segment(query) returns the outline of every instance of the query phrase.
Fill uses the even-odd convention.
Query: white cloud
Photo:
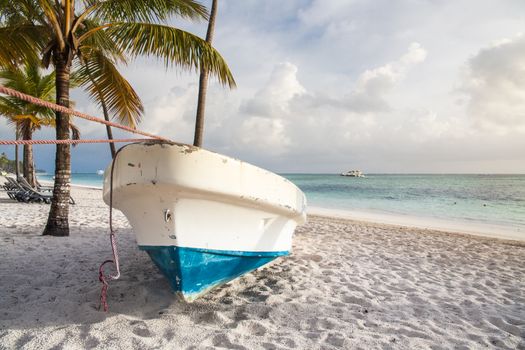
[[[204,136],[205,147],[261,165],[276,171],[334,172],[354,166],[369,171],[424,171],[525,172],[523,117],[523,38],[514,37],[514,33],[523,30],[524,1],[467,0],[458,2],[400,0],[286,0],[250,1],[220,4],[214,44],[228,61],[239,87],[232,91],[222,88],[214,81],[209,85]],[[150,59],[141,59],[133,62],[123,70],[145,103],[146,115],[140,129],[161,134],[178,141],[192,142],[198,74],[165,69],[162,64]],[[101,157],[86,146],[79,146],[73,161],[80,165],[91,155],[95,164]],[[83,137],[103,137],[106,131],[99,125],[83,126]],[[73,97],[78,101],[77,109],[100,116],[101,112],[85,99]],[[194,33],[205,34],[206,22],[183,26]],[[460,97],[457,90],[458,73],[463,64],[466,71],[462,77]],[[4,126],[1,131],[10,138],[11,132]],[[107,155],[106,144],[99,149]],[[93,165],[93,171],[106,164]]]
[[[346,0],[347,1],[330,0],[313,0],[309,7],[299,10],[299,14],[298,16],[300,20],[309,25],[313,25],[320,26],[339,21],[349,17],[347,15],[353,4],[358,1]]]
[[[291,63],[285,62],[275,66],[265,86],[255,93],[254,97],[243,102],[239,110],[240,125],[234,133],[236,135],[234,143],[241,149],[246,149],[256,152],[263,152],[272,156],[285,153],[292,142],[287,134],[287,125],[289,124],[290,104],[294,98],[303,95],[306,91],[297,79],[297,67]]]
[[[172,87],[167,95],[161,95],[146,105],[147,115],[141,125],[142,129],[147,130],[152,133],[171,138],[183,142],[192,143],[196,109],[197,93],[197,86],[194,84],[189,84],[186,88]]]
[[[257,117],[250,117],[250,118],[242,122],[236,133],[238,142],[237,145],[242,148],[246,148],[251,151],[256,152],[262,152],[269,156],[273,156],[286,153],[291,142],[286,133],[285,121],[282,119],[272,119]]]
[[[289,111],[289,102],[295,97],[305,93],[305,88],[301,85],[297,79],[297,67],[289,62],[285,62],[275,66],[268,81],[264,87],[255,94],[254,98],[247,101],[243,106],[242,110],[249,115],[264,116],[272,117]]]
[[[481,134],[469,129],[468,120],[459,116],[446,116],[436,111],[433,105],[420,108],[413,107],[413,100],[396,100],[405,81],[416,67],[427,59],[427,53],[421,44],[413,43],[396,58],[374,67],[367,67],[352,80],[342,76],[339,81],[340,85],[338,93],[327,93],[315,87],[307,87],[299,78],[302,72],[297,65],[289,62],[276,64],[272,69],[257,74],[267,78],[258,90],[228,91],[212,83],[208,93],[205,132],[205,147],[280,171],[336,171],[341,167],[345,168],[352,164],[373,171],[424,171],[425,167],[438,172],[448,159],[458,168],[462,167],[483,148],[487,155],[497,143],[497,136]],[[191,83],[182,88],[172,88],[167,95],[154,98],[146,105],[148,113],[142,126],[145,130],[156,131],[177,141],[192,142],[196,97],[196,85]],[[482,147],[478,147],[478,140],[483,136],[486,142]],[[411,169],[406,168],[417,159]]]
[[[467,107],[468,116],[474,121],[475,126],[483,130],[490,130],[503,135],[517,131],[525,133],[525,36],[519,35],[512,39],[501,39],[489,47],[482,49],[468,61],[465,76],[460,90],[466,94],[468,100]]]
[[[418,43],[415,42],[411,44],[407,53],[401,57],[400,61],[401,65],[400,70],[404,70],[410,66],[411,64],[415,64],[423,62],[427,56],[427,51]]]
[[[408,70],[412,65],[420,63],[424,61],[427,54],[424,48],[418,43],[412,43],[409,48],[407,53],[403,55],[400,59],[386,64],[377,68],[367,70],[360,75],[356,86],[350,95],[347,104],[348,107],[354,110],[362,112],[388,110],[389,106],[384,96],[404,77]]]
[[[236,147],[230,150],[237,153],[256,154],[267,161],[276,155],[289,157],[303,153],[322,155],[330,153],[345,152],[375,142],[374,138],[388,133],[384,125],[396,124],[392,121],[387,123],[381,119],[389,117],[384,112],[393,108],[384,108],[389,94],[405,76],[413,65],[425,59],[425,50],[418,44],[411,44],[407,52],[398,59],[387,63],[377,68],[367,70],[360,75],[357,82],[347,81],[338,95],[328,96],[319,91],[306,89],[298,80],[299,68],[290,63],[278,64],[273,70],[264,86],[251,97],[241,102],[239,111],[231,116],[231,121],[225,123],[236,130],[233,143]],[[221,147],[220,142],[233,142],[222,138],[216,146]],[[344,93],[345,89],[350,89],[355,85],[349,95]],[[225,130],[218,128],[213,132],[220,133]],[[443,128],[435,126],[436,130]]]

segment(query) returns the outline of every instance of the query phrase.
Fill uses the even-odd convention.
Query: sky
[[[208,91],[204,139],[204,148],[238,158],[279,173],[335,173],[358,168],[367,173],[525,173],[525,7],[524,0],[474,0],[452,1],[430,0],[300,0],[230,1],[220,0],[213,44],[225,58],[236,79],[237,89],[229,90],[212,79]],[[167,137],[177,142],[192,143],[198,86],[198,73],[164,68],[163,63],[152,58],[142,58],[120,68],[145,103],[145,115],[139,129]],[[79,145],[72,152],[72,172],[92,172],[106,167],[110,160],[108,145]],[[54,146],[35,146],[36,166],[52,172],[54,165]],[[71,94],[78,110],[102,117],[101,111],[79,90]],[[77,120],[84,139],[105,137],[105,126]],[[205,35],[207,22],[191,23],[173,19],[174,25],[201,36]],[[0,138],[13,139],[13,131],[2,121],[0,125]],[[54,138],[54,132],[49,130],[37,132],[36,138]],[[125,133],[116,132],[117,136],[128,137]],[[1,151],[12,152],[3,145]]]

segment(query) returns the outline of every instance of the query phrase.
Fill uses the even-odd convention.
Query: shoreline
[[[521,229],[518,226],[515,230],[507,226],[476,222],[470,223],[463,221],[450,220],[409,215],[381,213],[368,211],[326,208],[314,206],[307,206],[307,214],[309,215],[370,223],[384,224],[418,229],[433,230],[449,233],[465,234],[482,237],[506,240],[525,242],[525,228]],[[102,191],[103,187],[85,185],[71,184],[71,187]],[[41,180],[41,184],[52,185],[52,181]]]
[[[343,210],[326,208],[309,206],[307,210],[308,215],[319,216],[329,218],[334,218],[371,223],[383,224],[410,228],[439,231],[449,233],[465,234],[475,236],[490,238],[525,242],[525,230],[520,230],[520,228],[513,230],[509,227],[497,225],[461,222],[457,221],[405,215],[399,214],[398,215],[348,210]]]
[[[73,184],[71,182],[70,186],[73,188],[73,187],[80,188],[95,190],[100,190],[101,192],[103,188],[101,187],[89,185],[85,185]],[[53,181],[43,180],[39,180],[41,179],[37,180],[42,184],[50,186],[53,186],[54,182]]]

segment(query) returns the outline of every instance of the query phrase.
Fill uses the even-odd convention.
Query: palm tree
[[[0,56],[0,65],[17,65],[21,60],[33,61],[40,56],[45,67],[53,65],[56,76],[56,103],[68,108],[71,74],[73,69],[86,79],[81,83],[98,102],[95,85],[101,92],[108,107],[122,121],[133,127],[140,120],[142,106],[138,97],[124,77],[118,72],[117,65],[126,63],[137,56],[154,56],[163,59],[166,66],[176,66],[197,70],[203,68],[217,76],[222,84],[234,87],[235,83],[229,68],[219,53],[204,40],[192,34],[169,25],[168,21],[175,16],[193,20],[207,18],[206,8],[194,0],[24,0],[16,1],[0,0]],[[44,235],[69,236],[68,224],[70,187],[70,145],[62,144],[56,147],[55,178],[53,198]],[[56,111],[56,139],[69,139],[69,114]],[[88,78],[90,73],[94,80]]]
[[[0,97],[0,113],[6,117],[10,123],[14,124],[18,139],[20,135],[23,140],[31,140],[34,132],[44,126],[55,126],[55,116],[52,110],[25,102],[12,97]],[[15,68],[11,68],[0,70],[0,82],[5,86],[53,103],[55,92],[55,77],[54,73],[46,74],[42,75],[39,67],[32,64],[26,64],[23,69]],[[35,169],[34,165],[32,145],[28,144],[23,146],[23,175],[32,186],[36,187]],[[74,138],[79,138],[79,130],[72,123],[70,127],[73,133]]]
[[[109,110],[115,115],[120,123],[134,127],[139,123],[144,110],[142,102],[128,81],[121,76],[115,68],[113,63],[105,57],[96,55],[87,60],[84,56],[79,62],[73,75],[73,80],[84,87],[90,95],[91,99],[101,107],[105,120],[110,121]],[[113,139],[111,127],[106,124],[106,130],[109,140]],[[110,150],[113,158],[115,157],[116,151],[114,143],[109,143]]]
[[[19,145],[15,145],[15,169],[16,179],[18,180],[20,176],[20,172],[19,155]],[[16,125],[15,130],[15,139],[18,140],[20,139],[20,131],[18,125]]]
[[[202,144],[204,125],[205,99],[206,99],[208,80],[208,72],[205,67],[201,67],[199,83],[198,99],[196,115],[196,119],[194,139],[194,145],[202,148]],[[206,37],[206,41],[211,45],[213,37],[214,31],[215,21],[217,10],[218,0],[213,0],[208,25]]]
[[[51,125],[51,120],[55,118],[52,110],[27,103],[11,97],[0,97],[0,113],[8,118],[9,122],[15,125],[16,132],[20,135],[23,140],[31,140],[34,131],[44,125]],[[39,69],[33,65],[28,64],[22,69],[8,69],[0,70],[0,80],[3,85],[48,101],[53,101],[54,89],[54,74],[44,75],[40,75]],[[30,184],[36,186],[36,180],[34,177],[34,166],[32,145],[23,145],[23,175]]]
[[[102,93],[96,84],[94,82],[94,87],[97,87],[97,92],[99,96],[100,105],[102,109],[104,118],[106,121],[110,121],[110,119],[106,102]],[[111,142],[109,144],[110,152],[113,160],[115,158],[116,154],[116,150],[115,143]],[[112,131],[111,126],[105,124],[108,140],[113,140],[113,135]]]

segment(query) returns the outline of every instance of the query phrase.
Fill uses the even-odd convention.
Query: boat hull
[[[209,250],[170,246],[140,246],[140,249],[146,251],[155,264],[168,280],[173,290],[179,293],[186,301],[192,301],[214,288],[230,281],[246,273],[254,270],[270,262],[280,256],[286,255],[290,252],[249,252]]]
[[[201,149],[186,145],[159,143],[141,143],[127,145],[118,154],[114,161],[113,182],[111,187],[111,165],[105,172],[104,199],[109,205],[111,192],[113,197],[113,206],[124,213],[132,226],[140,249],[145,250],[169,281],[173,290],[181,294],[186,300],[191,301],[213,288],[264,265],[278,257],[288,254],[291,249],[293,233],[297,225],[305,222],[306,200],[303,193],[289,181],[277,175],[243,162]]]

